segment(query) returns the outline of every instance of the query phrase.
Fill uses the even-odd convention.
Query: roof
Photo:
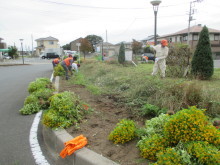
[[[121,43],[124,43],[124,45],[131,45],[133,43],[131,42],[121,41],[123,42],[120,42],[114,45],[121,45]]]
[[[146,38],[142,39],[142,41],[148,41],[154,39],[154,35],[151,35]],[[156,36],[159,37],[158,33]]]
[[[164,35],[158,38],[162,38],[168,36],[174,36],[184,34],[188,34],[188,28],[184,29],[180,31],[173,33],[165,35]],[[190,27],[190,33],[200,33],[203,28],[204,27],[200,25],[202,24],[200,24]],[[220,33],[220,30],[212,29],[213,28],[208,28],[210,34],[211,33]]]
[[[49,36],[50,37],[36,39],[35,41],[43,41],[41,40],[48,41],[59,41],[59,40],[53,37]]]

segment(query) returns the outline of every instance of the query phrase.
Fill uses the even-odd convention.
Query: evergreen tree
[[[125,62],[125,47],[123,41],[120,46],[119,52],[118,61],[121,65],[122,64]]]
[[[191,72],[195,77],[200,79],[203,80],[210,79],[213,74],[214,70],[213,61],[212,55],[208,29],[205,25],[200,33],[199,38],[199,39],[194,55],[192,61],[191,66],[192,64]]]

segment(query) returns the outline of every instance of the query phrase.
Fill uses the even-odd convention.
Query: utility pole
[[[109,54],[108,51],[108,46],[107,33],[107,29],[106,31],[106,48],[107,54]]]
[[[189,45],[189,41],[190,29],[190,23],[192,20],[196,20],[194,19],[193,19],[192,15],[194,14],[195,10],[192,8],[194,7],[193,4],[197,2],[201,2],[204,0],[193,0],[195,1],[191,1],[190,4],[189,16],[188,23],[188,30],[187,41],[187,45]]]
[[[32,45],[32,53],[31,54],[33,58],[33,35],[31,35]]]

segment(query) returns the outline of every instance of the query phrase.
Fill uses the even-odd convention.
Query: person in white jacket
[[[153,46],[153,48],[154,48],[156,52],[155,61],[152,74],[154,76],[158,73],[158,69],[160,72],[161,78],[165,78],[166,64],[166,59],[168,55],[169,49],[167,46],[168,44],[167,40],[162,40],[160,45]]]

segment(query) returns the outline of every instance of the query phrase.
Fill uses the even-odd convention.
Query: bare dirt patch
[[[134,117],[125,107],[120,105],[114,97],[106,95],[107,96],[97,96],[92,94],[87,90],[86,90],[84,86],[76,85],[71,85],[64,80],[60,80],[60,92],[66,91],[70,91],[76,94],[85,102],[91,106],[94,110],[94,112],[88,115],[80,124],[78,130],[74,126],[65,130],[69,133],[74,137],[78,136],[82,133],[88,139],[88,143],[87,148],[91,149],[97,153],[122,165],[144,165],[148,164],[147,161],[141,158],[138,148],[136,146],[137,142],[138,141],[134,140],[125,144],[115,144],[108,140],[108,136],[113,129],[120,120],[125,118],[135,120],[138,125],[143,125],[143,121]]]

